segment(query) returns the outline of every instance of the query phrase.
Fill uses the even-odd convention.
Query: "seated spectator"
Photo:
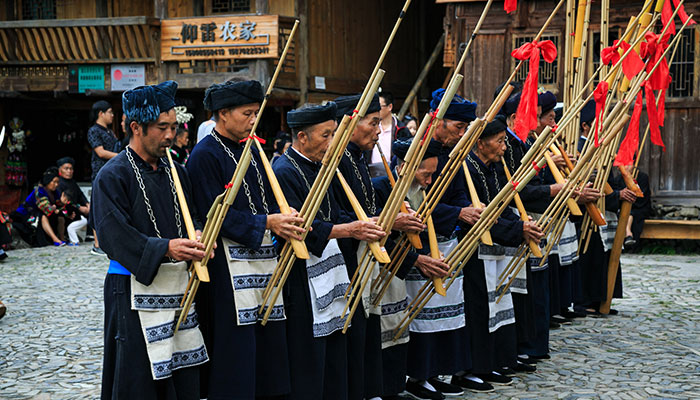
[[[82,215],[78,206],[73,201],[76,197],[73,190],[68,188],[61,192],[60,199],[60,204],[56,205],[60,208],[65,220],[67,227],[67,231],[69,239],[68,246],[78,246],[79,242],[78,231],[86,228],[88,222],[86,217]]]
[[[63,193],[67,191],[70,199],[71,206],[77,209],[75,217],[65,221],[68,225],[67,229],[69,234],[70,245],[77,245],[77,231],[83,229],[87,226],[87,218],[90,208],[90,203],[76,182],[73,178],[75,161],[70,157],[63,157],[57,161],[59,176],[59,192]],[[73,231],[75,236],[70,236]]]
[[[12,242],[11,229],[11,225],[7,214],[0,212],[0,262],[8,257],[6,250],[10,250],[10,247]]]
[[[39,247],[48,245],[52,243],[56,246],[65,246],[64,237],[65,222],[62,214],[56,205],[56,199],[59,182],[58,171],[56,167],[49,167],[44,173],[39,183],[20,206],[11,215],[13,222],[13,228],[18,230],[23,239],[33,246]]]

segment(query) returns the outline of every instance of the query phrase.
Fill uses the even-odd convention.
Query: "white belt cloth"
[[[448,289],[445,296],[434,295],[417,316],[410,324],[410,332],[429,333],[447,331],[461,328],[465,326],[464,294],[463,289],[463,274],[460,272]],[[416,297],[420,289],[428,281],[414,266],[411,270],[406,278],[406,286],[409,302]],[[445,255],[449,254],[458,243],[457,239],[455,238],[438,244],[440,251]]]
[[[371,314],[382,316],[381,305],[375,306],[374,304],[374,297],[379,293],[372,293],[371,291],[372,283],[378,278],[380,269],[379,265],[373,257],[369,259],[371,264],[370,277],[362,293],[362,304],[366,319]],[[361,263],[362,257],[367,248],[367,242],[361,241],[357,249],[356,257],[358,264]],[[359,264],[357,268],[361,268]]]
[[[246,325],[255,324],[263,316],[258,314],[263,301],[263,293],[277,264],[277,256],[275,248],[272,242],[270,231],[266,230],[264,235],[262,243],[259,249],[250,249],[229,239],[222,237],[227,263],[231,278],[238,325]],[[268,319],[272,321],[285,320],[285,314],[282,296],[279,296]]]
[[[407,329],[396,341],[392,340],[401,321],[405,317],[408,303],[407,297],[406,282],[394,276],[391,281],[381,301],[381,316],[380,320],[381,326],[381,330],[382,350],[395,345],[407,343],[409,340],[409,334]]]
[[[176,322],[182,309],[180,304],[184,296],[188,280],[187,262],[162,263],[151,285],[146,286],[136,281],[135,276],[131,275],[130,285],[131,289],[131,309],[137,311],[145,341],[152,374],[154,380],[165,379],[172,376],[172,371],[187,367],[196,366],[208,361],[208,356],[199,327],[194,305],[186,318],[182,323],[177,333],[174,333]]]
[[[313,337],[320,337],[327,336],[343,328],[348,316],[342,316],[346,302],[344,295],[350,284],[344,259],[340,250],[336,239],[331,239],[326,246],[321,257],[316,257],[312,253],[306,263],[313,319]]]
[[[616,231],[617,229],[618,219],[616,214],[612,212],[605,210],[605,218],[607,225],[599,227],[600,231],[600,236],[605,252],[609,251],[612,249]]]
[[[578,239],[575,226],[571,221],[567,220],[565,223],[559,242],[554,245],[551,252],[553,254],[558,254],[560,265],[569,265],[578,260]]]
[[[501,245],[494,244],[494,246],[479,245],[479,259],[483,260],[489,310],[489,319],[488,324],[489,332],[493,333],[501,327],[510,324],[515,323],[514,309],[510,289],[507,290],[499,302],[496,302],[505,288],[506,281],[500,286],[498,286],[499,278],[500,274],[507,268],[508,262],[505,256],[505,250]],[[497,253],[498,247],[502,248],[500,257]]]
[[[527,270],[526,266],[522,266],[518,272],[513,280],[513,275],[512,271],[507,277],[505,283],[510,282],[511,278],[513,281],[510,287],[510,291],[513,293],[523,294],[527,294]],[[506,261],[506,265],[509,265],[512,261],[517,251],[517,248],[509,247],[505,247],[505,253],[504,260]],[[540,258],[535,258],[531,256],[528,260],[528,265],[532,265],[531,260],[535,260],[539,263]]]

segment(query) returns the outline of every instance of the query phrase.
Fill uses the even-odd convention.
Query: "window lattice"
[[[251,0],[212,0],[212,13],[223,13],[246,12],[251,12]]]
[[[540,60],[538,80],[538,85],[549,85],[558,86],[558,68],[559,54],[557,57],[551,64],[546,62],[542,59]],[[526,61],[524,66],[520,68],[515,78],[515,81],[525,82],[529,69],[529,61]],[[514,38],[514,45],[513,49],[517,48],[528,42],[534,41],[535,35],[530,36],[519,36]],[[559,51],[560,49],[558,35],[543,35],[539,41],[551,40]]]
[[[22,0],[22,19],[25,20],[50,19],[56,19],[56,0]]]
[[[293,73],[296,71],[296,50],[295,41],[292,41],[287,54],[282,68],[282,72],[286,72]],[[279,35],[279,54],[283,54],[282,53],[291,33],[291,27],[287,26],[280,26]],[[276,67],[276,60],[275,65]]]
[[[685,29],[682,33],[682,37],[679,44],[673,61],[669,67],[672,81],[668,91],[669,97],[690,97],[694,96],[694,81],[695,73],[694,69],[695,51],[695,43],[693,39],[695,35],[695,29]],[[670,59],[671,49],[668,56]]]

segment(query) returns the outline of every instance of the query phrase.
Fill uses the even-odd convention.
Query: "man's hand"
[[[577,202],[581,204],[595,201],[602,196],[601,192],[598,190],[593,188],[591,183],[588,183],[584,188],[579,191],[575,191],[574,193],[579,196]]]
[[[422,274],[429,278],[433,278],[435,277],[440,278],[448,276],[449,265],[442,260],[437,260],[430,257],[426,255],[419,255],[414,265],[414,266],[420,270]]]
[[[88,205],[82,206],[79,207],[79,209],[80,213],[84,215],[88,215],[89,213],[89,203]]]
[[[351,223],[345,224],[347,229],[347,237],[351,237],[357,240],[364,241],[376,241],[380,239],[387,234],[375,223],[371,221],[367,222],[358,220]]]
[[[464,222],[470,225],[474,225],[480,217],[482,210],[474,207],[466,207],[461,209],[458,217],[460,221]]]
[[[562,170],[567,166],[563,156],[555,154],[552,154],[551,157],[552,160],[560,170]]]
[[[427,226],[423,224],[421,220],[414,215],[416,213],[410,214],[399,212],[397,216],[394,224],[393,229],[398,231],[412,233],[419,233],[425,230]]]
[[[195,233],[196,240],[199,242],[201,242],[202,236],[202,231],[200,230],[196,230]],[[215,253],[214,251],[217,247],[217,243],[218,242],[214,241],[212,251],[209,258],[211,258],[210,259],[215,257]]]
[[[550,190],[550,197],[555,197],[562,189],[564,185],[564,183],[556,183],[558,184],[553,184],[549,186]]]
[[[544,236],[539,226],[535,222],[531,221],[523,222],[523,238],[527,241],[531,240],[535,242],[535,243],[539,243],[542,237]]]
[[[633,191],[630,190],[626,188],[625,188],[621,190],[619,195],[621,200],[627,201],[628,202],[633,203],[635,202],[637,197],[636,196]]]
[[[303,240],[301,235],[306,231],[300,225],[304,224],[304,220],[298,216],[298,212],[293,209],[290,215],[278,213],[279,214],[271,214],[267,216],[266,228],[269,229],[278,236],[286,240],[294,239],[299,240]]]
[[[205,253],[204,252],[205,249],[204,244],[198,241],[182,238],[171,239],[168,245],[168,249],[166,256],[173,259],[181,261],[187,261],[194,260],[199,261],[204,258]]]

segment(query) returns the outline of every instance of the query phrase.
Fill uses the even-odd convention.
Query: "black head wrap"
[[[63,157],[59,159],[58,159],[56,164],[59,168],[65,164],[68,164],[75,165],[75,160],[71,157]]]
[[[290,128],[299,129],[336,119],[337,105],[333,102],[329,102],[324,105],[307,105],[298,109],[292,110],[287,113],[287,123]]]
[[[591,124],[595,118],[596,105],[594,100],[591,100],[585,104],[580,113],[580,123],[586,122],[585,123]]]
[[[540,106],[542,115],[543,115],[551,110],[555,107],[557,103],[556,97],[550,90],[545,92],[538,95],[538,106]]]
[[[510,96],[506,101],[503,106],[500,113],[508,117],[517,112],[517,109],[520,103],[521,93],[517,93]]]
[[[471,122],[477,118],[476,111],[477,103],[471,102],[456,94],[455,94],[444,115],[444,119],[465,122]],[[432,94],[432,99],[430,103],[430,108],[436,111],[445,93],[445,89],[436,89]]]
[[[337,105],[336,120],[340,121],[344,115],[351,115],[355,109],[360,99],[361,95],[357,94],[359,95],[342,96],[335,99],[334,101]],[[376,112],[379,112],[381,108],[378,95],[374,94],[371,102],[366,112],[366,115]]]
[[[506,131],[507,127],[506,121],[504,115],[497,115],[492,122],[488,123],[480,136],[480,139],[485,139],[498,134],[502,132]]]
[[[205,109],[214,112],[226,108],[236,107],[247,104],[258,103],[262,103],[265,95],[262,86],[259,81],[251,80],[246,81],[228,82],[212,85],[205,91],[204,105]]]
[[[399,159],[403,160],[407,153],[412,142],[413,138],[405,138],[394,141],[392,145],[392,151]],[[440,154],[442,147],[441,143],[433,139],[431,139],[422,160],[432,157],[436,157]]]
[[[58,169],[55,167],[49,167],[43,174],[40,180],[41,185],[44,186],[48,185],[54,178],[58,177]]]
[[[178,86],[177,82],[170,80],[155,85],[145,86],[141,86],[124,92],[122,96],[122,107],[128,120],[135,121],[141,124],[155,122],[161,113],[166,112],[175,107],[175,101],[174,97]]]

